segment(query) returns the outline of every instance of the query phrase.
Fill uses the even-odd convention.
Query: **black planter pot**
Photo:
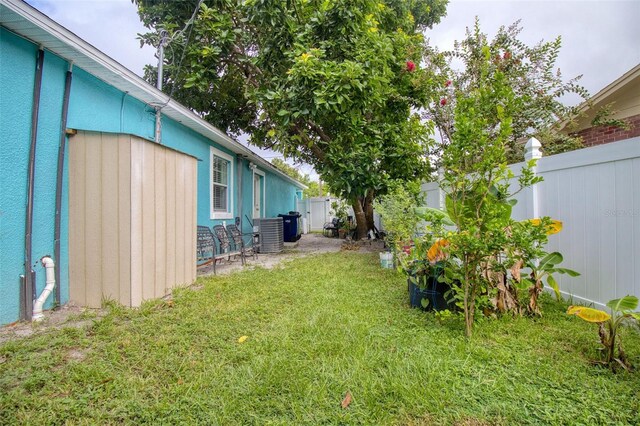
[[[426,311],[434,310],[439,311],[448,309],[453,310],[455,306],[447,302],[445,295],[450,289],[449,285],[443,282],[438,282],[438,277],[442,274],[442,270],[436,270],[431,274],[418,276],[412,275],[407,279],[410,304],[411,308],[419,308]],[[426,307],[421,304],[424,298],[427,302]]]

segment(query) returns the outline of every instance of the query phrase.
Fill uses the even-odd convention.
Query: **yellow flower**
[[[238,340],[238,343],[242,343],[246,341],[248,338],[248,336],[244,335],[245,336],[241,336]]]
[[[551,223],[547,226],[546,233],[548,235],[552,235],[558,233],[562,230],[564,224],[560,221],[555,220],[551,220]],[[529,223],[530,222],[535,226],[540,226],[542,221],[540,220],[542,219],[529,219]]]
[[[431,262],[435,262],[445,259],[446,255],[442,250],[442,248],[449,246],[450,242],[446,239],[440,239],[433,244],[427,253],[427,259]]]

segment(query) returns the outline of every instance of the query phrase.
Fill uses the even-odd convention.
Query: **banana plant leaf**
[[[557,300],[561,300],[561,295],[559,287],[556,281],[551,274],[547,278],[547,282],[549,286],[553,289],[556,296]]]
[[[567,311],[567,314],[571,315],[575,315],[584,320],[588,322],[597,323],[605,322],[611,318],[609,314],[601,310],[580,306],[570,306]]]
[[[536,284],[535,283],[534,281],[528,278],[522,278],[519,282],[515,282],[515,285],[517,289],[523,290],[527,289],[532,286]]]
[[[638,306],[638,298],[635,296],[628,295],[622,298],[610,300],[606,305],[614,311],[622,312],[627,311],[635,310]]]
[[[550,269],[555,265],[561,263],[563,259],[562,255],[558,252],[553,252],[548,254],[542,259],[541,259],[537,269],[542,271]]]
[[[415,210],[416,215],[423,220],[428,220],[432,218],[430,216],[441,219],[443,224],[449,226],[454,226],[455,224],[451,219],[447,213],[441,210],[435,208],[429,207],[416,207]]]
[[[576,277],[580,275],[580,273],[576,271],[566,268],[554,268],[549,270],[550,273],[555,273],[566,274],[572,277]]]

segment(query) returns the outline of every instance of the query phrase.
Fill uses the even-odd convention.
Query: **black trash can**
[[[279,214],[278,217],[282,217],[283,221],[283,236],[285,242],[296,242],[300,238],[300,234],[299,230],[298,221],[301,215],[298,213],[294,214]]]

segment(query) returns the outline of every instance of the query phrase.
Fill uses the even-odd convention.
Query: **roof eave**
[[[185,106],[174,100],[95,47],[22,0],[0,0],[0,24],[70,62],[91,73],[106,83],[151,106],[161,106],[164,115],[180,123],[237,154],[245,155],[253,161],[265,168],[269,169],[296,186],[305,189],[305,185],[293,179],[273,166],[267,161],[214,126],[207,122]],[[68,49],[62,49],[56,41],[63,43]],[[32,28],[23,27],[25,23],[31,24]],[[38,34],[37,28],[46,34]],[[47,34],[54,39],[47,38]],[[28,31],[32,34],[23,34]]]

